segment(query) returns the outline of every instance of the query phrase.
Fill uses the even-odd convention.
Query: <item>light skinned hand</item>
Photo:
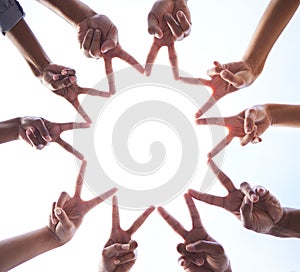
[[[123,272],[130,271],[136,260],[136,256],[135,252],[138,245],[136,241],[132,240],[131,236],[136,232],[154,210],[154,207],[150,207],[143,212],[143,214],[136,219],[129,229],[123,230],[120,225],[120,219],[119,212],[118,201],[116,196],[114,196],[112,206],[112,228],[109,240],[105,245],[102,254],[102,258],[100,266],[100,272]]]
[[[238,137],[242,146],[244,146],[251,142],[253,144],[261,142],[262,140],[260,136],[271,126],[271,119],[270,115],[266,109],[263,105],[256,105],[241,112],[237,115],[223,118],[219,117],[215,118],[204,118],[196,119],[196,124],[201,125],[214,125],[223,126],[228,129],[228,133],[226,137],[219,143],[214,147],[208,155],[209,158],[213,158],[215,156],[223,149],[229,144],[230,144],[234,137]]]
[[[283,209],[278,200],[263,187],[261,185],[252,187],[246,182],[241,183],[240,189],[236,188],[230,178],[215,164],[213,160],[209,160],[209,165],[221,183],[228,192],[228,195],[224,197],[217,196],[199,192],[192,189],[188,191],[189,196],[212,205],[223,208],[235,215],[242,223],[244,227],[260,233],[269,233],[274,226],[283,217]]]
[[[179,74],[177,54],[176,53],[174,44],[176,40],[177,41],[181,40],[190,34],[191,28],[191,19],[190,12],[188,8],[186,0],[157,0],[154,4],[148,16],[148,30],[149,34],[154,35],[154,40],[150,50],[147,57],[145,71],[147,76],[150,76],[155,60],[161,47],[167,46],[168,50],[169,58],[175,79],[179,79]]]
[[[189,232],[183,227],[179,221],[178,221],[162,207],[158,207],[158,212],[162,217],[171,227],[178,234],[184,239],[184,243],[178,244],[177,249],[181,256],[178,261],[181,266],[188,272],[208,271],[219,272],[231,271],[230,262],[225,253],[221,244],[220,244],[208,234],[202,223],[199,213],[192,198],[187,193],[184,196],[192,221],[192,228]]]
[[[216,61],[214,63],[214,68],[209,69],[207,73],[211,78],[210,80],[202,78],[194,78],[180,77],[181,81],[191,84],[203,85],[211,88],[212,93],[210,97],[199,110],[195,115],[195,118],[198,118],[208,111],[217,101],[226,95],[234,92],[242,88],[249,86],[255,79],[251,69],[249,65],[245,62],[237,62],[226,64],[222,64]]]
[[[50,230],[54,236],[61,244],[65,244],[72,238],[82,222],[84,217],[88,212],[106,199],[113,195],[117,190],[116,188],[111,189],[104,193],[90,200],[86,201],[81,199],[81,195],[82,187],[84,183],[84,175],[87,163],[83,161],[80,169],[76,183],[74,197],[70,197],[68,193],[62,192],[57,202],[53,203],[48,226]]]
[[[134,58],[122,48],[119,42],[118,37],[118,31],[116,27],[108,17],[104,15],[96,14],[87,18],[78,24],[77,28],[78,32],[78,38],[80,45],[80,47],[83,51],[84,55],[88,57],[97,59],[103,57],[105,66],[105,71],[107,76],[109,87],[109,93],[112,94],[116,93],[115,81],[114,76],[112,64],[112,59],[116,57],[123,60],[134,67],[138,71],[141,73],[144,73],[144,69],[142,65]]]
[[[28,125],[20,128],[19,133],[20,137],[34,147],[41,149],[49,143],[52,142],[56,142],[61,146],[67,151],[73,154],[79,159],[83,161],[84,157],[80,152],[75,149],[68,143],[59,136],[64,132],[68,130],[79,129],[84,128],[88,128],[91,126],[87,123],[76,123],[72,122],[66,123],[57,123],[51,122],[43,118],[37,118],[31,121],[31,125],[29,125],[28,119],[32,118],[29,116],[27,120],[26,117],[24,122]],[[47,141],[46,136],[48,139]]]
[[[105,92],[99,91],[95,89],[89,88],[83,88],[77,85],[77,81],[76,74],[75,70],[67,67],[55,64],[50,63],[44,70],[40,77],[43,84],[51,90],[56,94],[63,97],[72,104],[72,105],[83,118],[86,122],[91,123],[92,121],[83,108],[79,103],[78,96],[82,94],[86,94],[94,96],[106,97],[110,97],[110,92]]]

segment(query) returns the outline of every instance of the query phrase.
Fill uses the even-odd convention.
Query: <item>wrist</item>
[[[264,61],[263,63],[259,63],[256,61],[251,57],[244,57],[242,60],[248,67],[252,74],[255,80],[259,75],[260,75],[264,67]]]
[[[46,226],[45,228],[48,234],[48,237],[51,244],[55,247],[59,247],[65,244],[66,242],[61,241],[61,239],[48,227],[50,226]]]

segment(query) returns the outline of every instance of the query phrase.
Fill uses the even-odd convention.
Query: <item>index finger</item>
[[[146,76],[150,76],[153,66],[154,62],[161,47],[162,46],[157,45],[154,40],[152,45],[148,54],[146,62],[145,69]]]
[[[171,43],[168,47],[169,60],[171,65],[174,77],[177,81],[180,78],[179,75],[178,61],[177,54],[176,52],[174,43]]]
[[[84,128],[89,128],[90,126],[90,124],[86,123],[78,123],[74,122],[70,122],[68,123],[64,123],[58,124],[60,128],[61,132],[63,132],[69,130]]]
[[[137,231],[140,227],[145,221],[148,217],[154,210],[155,208],[152,206],[147,209],[146,209],[142,215],[138,217],[132,225],[127,231],[127,232],[129,235],[130,236]]]
[[[172,229],[182,237],[183,237],[184,240],[187,235],[187,233],[188,233],[180,223],[173,217],[162,207],[158,207],[157,209],[159,213],[163,218],[171,227]]]
[[[212,149],[208,155],[209,159],[213,158],[215,156],[229,144],[230,144],[233,138],[233,136],[229,134],[230,135],[228,135],[222,140]]]
[[[193,228],[203,228],[203,227],[199,213],[192,198],[187,194],[185,194],[184,197],[189,210],[192,221]]]
[[[88,211],[95,207],[96,206],[101,203],[105,200],[110,197],[117,192],[117,188],[112,188],[104,193],[99,195],[96,197],[86,202],[87,210]]]
[[[104,57],[105,70],[107,77],[109,88],[109,93],[111,94],[115,94],[116,92],[115,80],[113,70],[112,63],[112,59],[109,57]]]
[[[82,188],[84,181],[84,176],[87,164],[87,161],[85,160],[83,160],[80,168],[76,183],[74,197],[80,197],[82,189]]]
[[[195,118],[198,118],[208,111],[211,107],[216,104],[217,100],[212,94],[209,98],[201,108],[195,115]]]
[[[228,192],[232,192],[236,190],[236,189],[233,183],[229,177],[217,166],[213,160],[209,160],[209,165],[212,170],[215,174],[219,180],[226,189]]]
[[[56,143],[57,143],[61,146],[67,151],[71,153],[79,159],[82,160],[84,159],[84,157],[81,153],[68,143],[59,137],[56,139]]]
[[[119,52],[118,57],[134,67],[135,69],[141,73],[144,73],[144,69],[142,65],[133,57],[128,53],[125,50],[121,49],[120,54]]]
[[[120,228],[120,218],[119,213],[118,200],[116,196],[113,197],[112,210],[112,229],[115,230]]]

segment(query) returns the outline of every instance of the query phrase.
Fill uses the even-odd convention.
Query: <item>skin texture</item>
[[[187,0],[160,0],[155,2],[148,16],[148,30],[149,34],[154,35],[153,43],[147,57],[145,69],[146,76],[150,76],[153,66],[154,62],[161,47],[167,46],[168,50],[169,58],[173,73],[175,79],[179,79],[179,74],[177,54],[176,53],[174,43],[175,45],[175,41],[181,40],[190,34],[191,28],[191,19],[190,12],[187,6]]]
[[[71,153],[79,159],[83,160],[84,156],[80,152],[75,149],[68,143],[61,138],[62,133],[68,130],[84,128],[89,128],[90,125],[86,123],[76,123],[72,122],[66,123],[57,123],[51,122],[45,119],[39,119],[43,123],[51,138],[51,140],[47,142],[41,135],[39,131],[33,126],[31,126],[25,130],[23,129],[20,130],[20,138],[24,140],[30,144],[34,147],[41,149],[50,142],[55,142],[61,146],[67,151]]]
[[[299,210],[282,207],[278,199],[262,186],[252,186],[246,182],[241,183],[240,189],[236,188],[228,176],[220,170],[213,160],[209,160],[209,165],[223,186],[224,186],[228,193],[226,197],[217,196],[199,192],[192,189],[188,191],[189,196],[209,204],[223,208],[236,216],[241,222],[244,227],[258,233],[267,234],[279,237],[295,237],[299,238],[300,230],[300,215]]]
[[[24,19],[21,19],[10,31],[6,32],[6,36],[14,45],[19,51],[31,69],[33,73],[45,86],[56,94],[63,97],[73,106],[86,122],[91,123],[92,121],[81,106],[78,100],[78,96],[81,94],[86,94],[95,96],[108,97],[111,95],[107,92],[103,92],[89,88],[83,88],[77,85],[76,70],[64,66],[52,63],[50,59],[27,24]]]
[[[76,183],[75,192],[74,196],[70,197],[66,192],[61,193],[58,201],[53,203],[48,226],[42,228],[19,236],[0,241],[0,271],[3,272],[7,271],[41,254],[61,246],[65,244],[72,239],[77,230],[81,224],[85,215],[93,208],[115,193],[116,189],[112,189],[88,201],[83,201],[80,197],[83,181],[84,173],[86,166],[86,161],[83,161],[80,170]]]
[[[258,143],[262,141],[261,135],[271,126],[279,126],[300,128],[300,105],[278,104],[263,104],[261,105],[256,105],[244,110],[238,114],[233,116],[221,118],[201,118],[196,120],[196,124],[201,125],[214,125],[223,126],[228,129],[228,133],[226,137],[212,149],[208,155],[209,159],[215,156],[230,143],[235,137],[239,138],[242,146],[244,146],[251,142],[252,143]]]
[[[0,143],[4,143],[15,140],[19,139],[23,140],[29,144],[33,147],[40,150],[50,143],[54,142],[60,145],[67,151],[73,154],[82,161],[84,157],[80,152],[76,150],[68,143],[61,138],[61,134],[66,131],[69,130],[85,128],[89,128],[91,126],[87,123],[77,123],[73,122],[65,123],[59,123],[51,122],[43,118],[37,117],[26,116],[24,117],[11,119],[6,121],[0,122]]]
[[[187,193],[184,196],[192,221],[192,229],[188,231],[173,217],[162,207],[158,207],[158,212],[162,217],[171,227],[178,234],[184,239],[184,243],[178,244],[177,249],[181,256],[179,259],[179,263],[187,272],[208,272],[206,271],[220,272],[231,271],[230,261],[227,257],[221,244],[220,244],[209,235],[203,225],[198,211],[192,198]]]
[[[129,271],[135,263],[136,259],[136,249],[138,245],[136,241],[132,240],[131,236],[138,230],[148,217],[153,211],[154,207],[152,206],[145,210],[142,215],[137,218],[128,230],[123,230],[120,225],[120,219],[119,212],[118,201],[116,196],[114,196],[112,206],[112,227],[110,237],[103,249],[102,253],[102,257],[99,269],[100,272],[124,272]]]
[[[77,29],[77,35],[80,47],[86,57],[98,59],[103,57],[105,68],[105,70],[109,86],[109,94],[115,94],[116,90],[115,81],[112,64],[112,58],[119,58],[131,65],[140,73],[144,73],[144,68],[138,61],[121,47],[118,36],[118,29],[107,16],[97,13],[89,7],[80,1],[74,0],[67,1],[47,0],[39,0],[39,2],[49,8],[62,17],[73,26]]]
[[[250,42],[241,61],[233,62],[222,64],[216,60],[214,63],[214,67],[208,70],[207,74],[212,78],[209,80],[201,78],[181,78],[181,80],[187,83],[204,85],[211,88],[212,92],[211,96],[202,107],[195,115],[197,119],[206,112],[220,99],[226,95],[251,85],[257,78],[263,70],[265,63],[270,52],[279,37],[295,13],[299,6],[300,2],[299,0],[284,1],[282,0],[271,0],[259,22]]]

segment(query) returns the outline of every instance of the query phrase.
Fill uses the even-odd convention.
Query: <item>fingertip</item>
[[[69,78],[71,83],[73,84],[77,82],[77,80],[76,76],[72,76]]]
[[[62,209],[60,207],[56,207],[54,210],[56,216],[59,217],[62,213]]]

